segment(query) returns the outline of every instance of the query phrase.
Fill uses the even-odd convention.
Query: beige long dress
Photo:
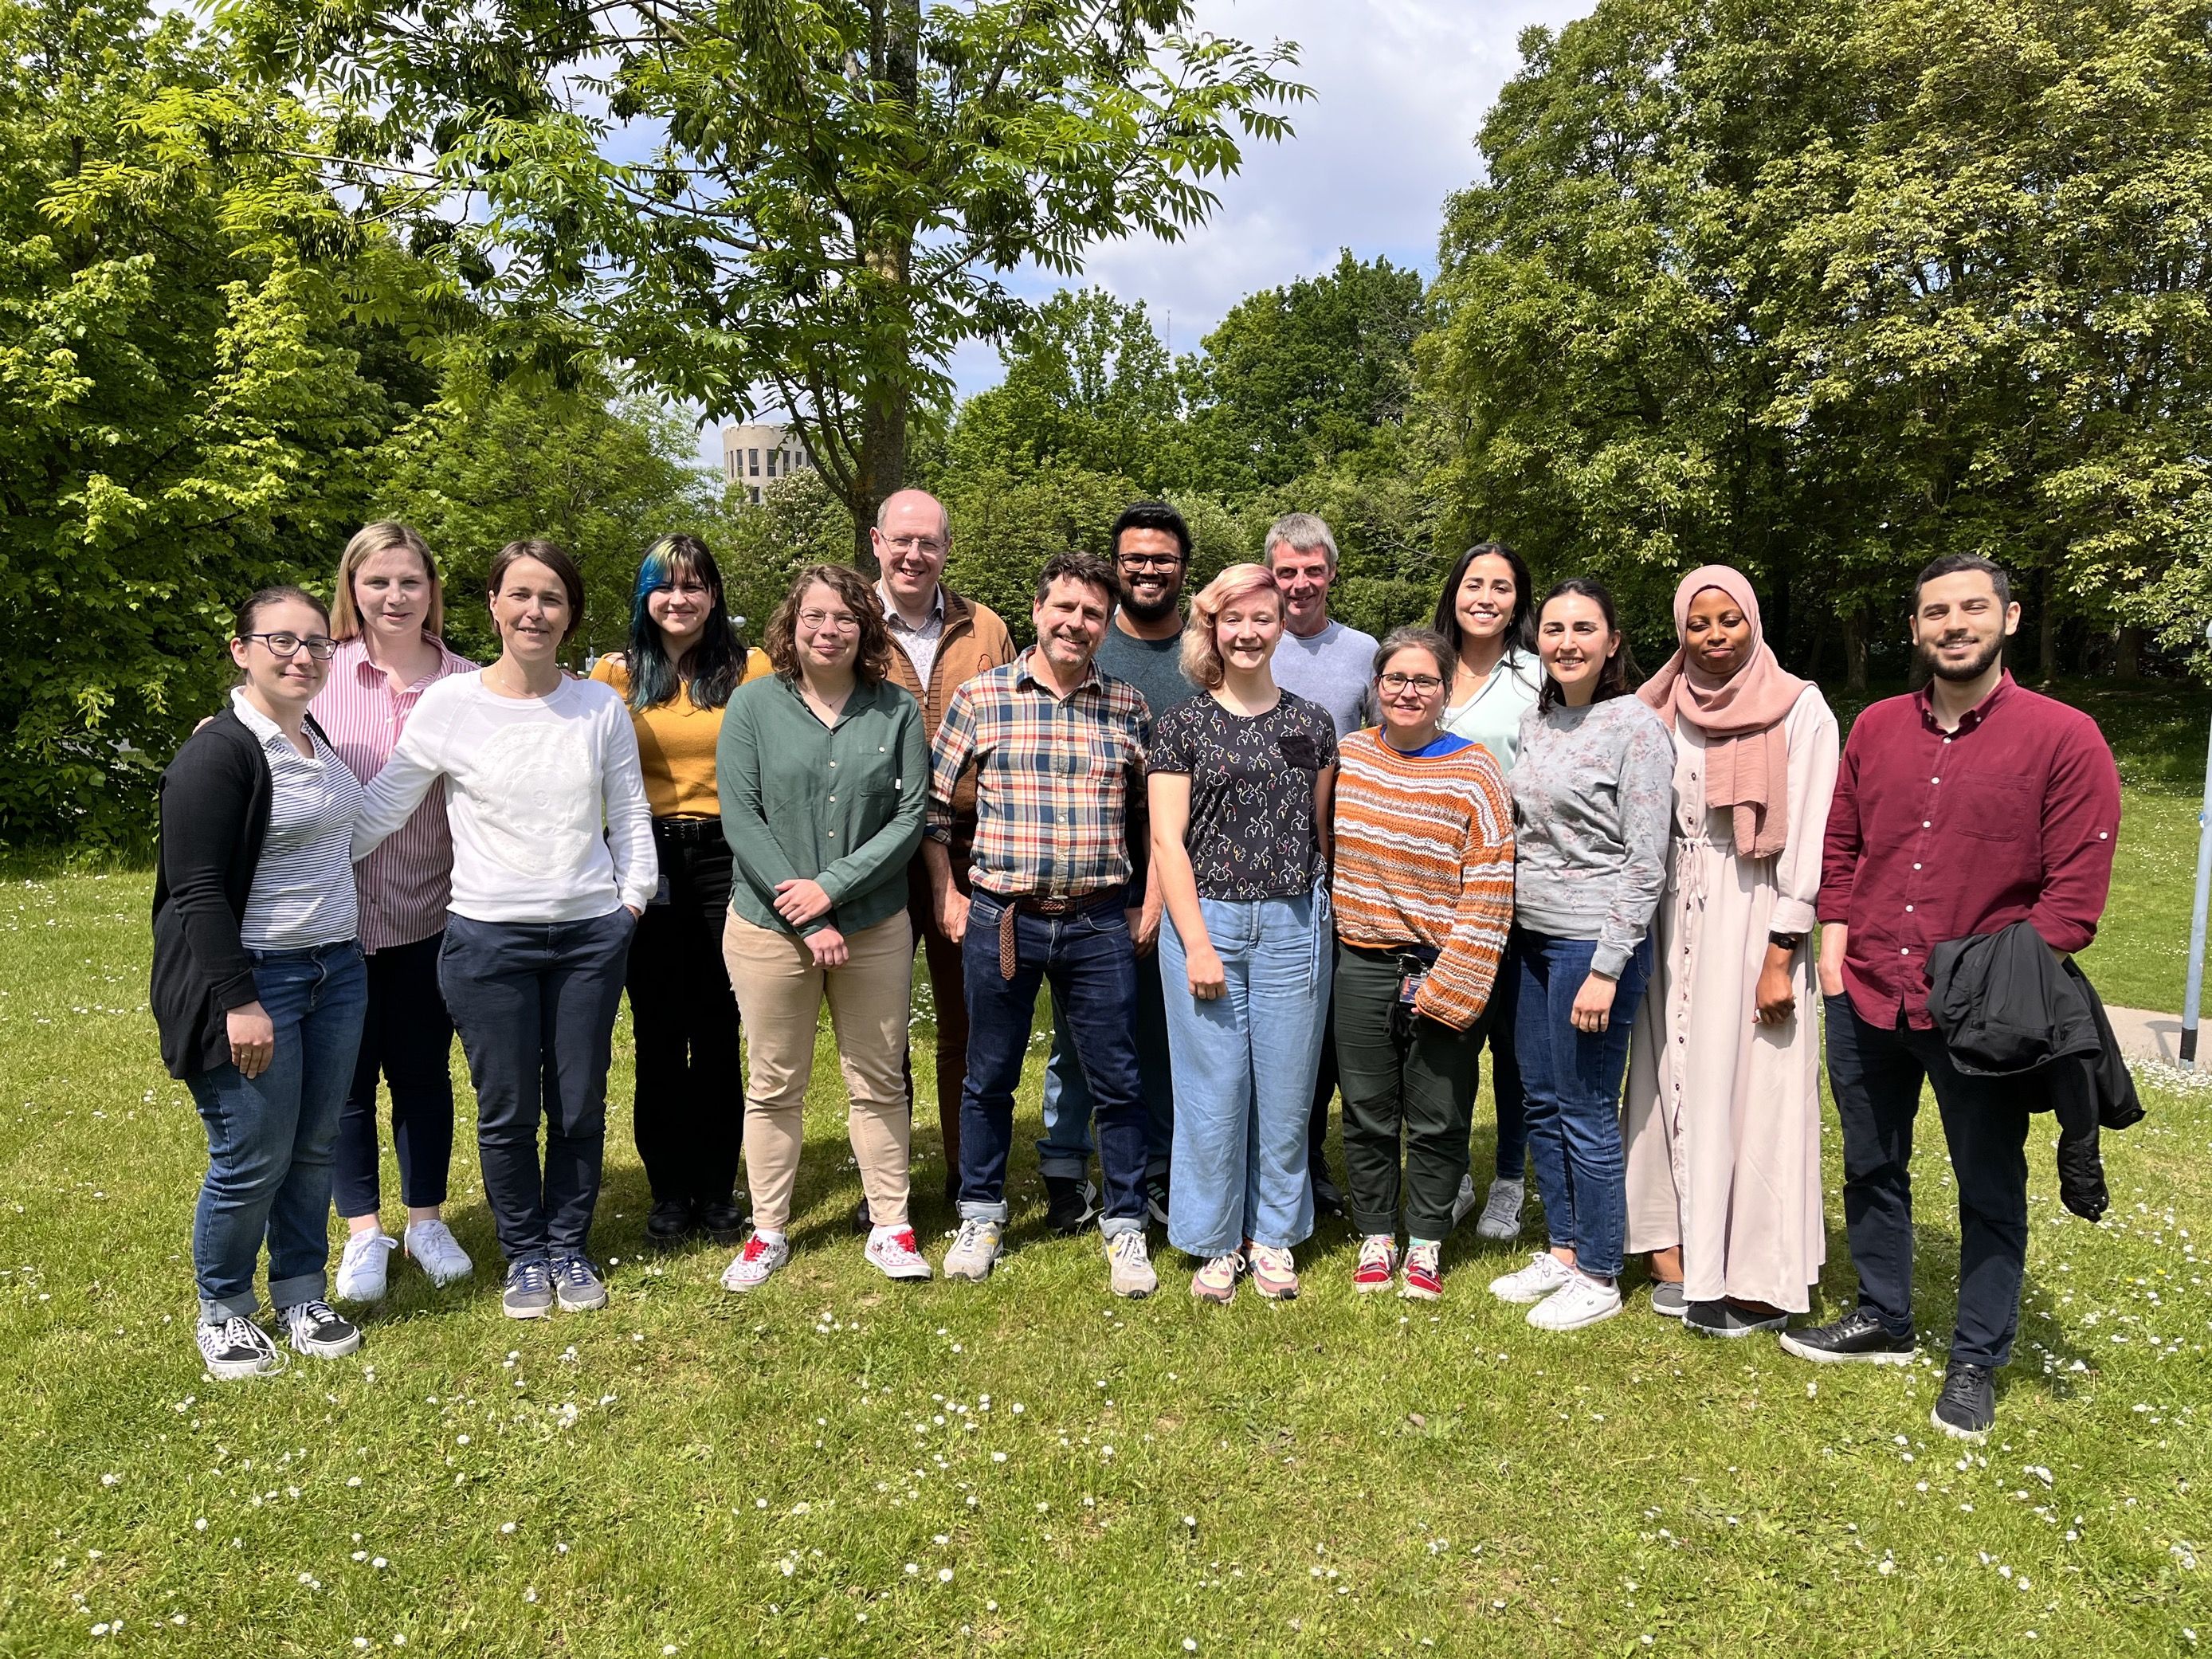
[[[1802,1313],[1826,1258],[1820,1167],[1819,1031],[1808,941],[1791,963],[1796,1012],[1778,1027],[1753,1023],[1754,994],[1771,931],[1811,933],[1823,841],[1838,763],[1838,726],[1817,688],[1808,687],[1784,719],[1788,752],[1786,846],[1777,858],[1747,860],[1735,850],[1730,812],[1705,808],[1703,734],[1685,720],[1675,723],[1674,842],[1668,889],[1654,923],[1655,969],[1634,1027],[1622,1122],[1626,1161],[1627,1250],[1636,1254],[1680,1245],[1689,1300],[1737,1298]]]

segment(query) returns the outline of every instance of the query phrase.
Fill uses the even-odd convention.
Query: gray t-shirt
[[[1664,889],[1671,821],[1674,750],[1671,734],[1656,713],[1634,696],[1620,696],[1577,709],[1558,704],[1547,712],[1532,706],[1522,719],[1517,761],[1509,778],[1516,818],[1515,926],[1550,937],[1597,941],[1592,969],[1617,978],[1648,932]]]
[[[1095,659],[1101,672],[1133,684],[1144,696],[1154,721],[1171,708],[1200,695],[1199,690],[1182,676],[1180,665],[1181,633],[1160,641],[1141,640],[1121,629],[1116,618],[1109,618],[1105,636]]]
[[[1279,688],[1321,706],[1328,713],[1340,738],[1377,720],[1372,696],[1372,662],[1379,644],[1374,637],[1333,620],[1309,639],[1284,629],[1272,662],[1273,676]]]

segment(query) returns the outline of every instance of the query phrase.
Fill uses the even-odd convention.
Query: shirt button
[[[1950,737],[1947,736],[1942,740],[1945,745],[1948,745],[1954,739]]]
[[[1932,824],[1931,821],[1923,821],[1921,827],[1924,830],[1932,828]]]
[[[1909,904],[1905,907],[1906,913],[1911,914],[1915,907]]]
[[[834,795],[828,798],[829,804],[836,804],[836,798]]]
[[[1908,948],[1900,948],[1900,956],[1909,956],[1910,952]]]
[[[1911,866],[1913,870],[1917,871],[1921,870],[1923,866],[1920,863],[1916,862]]]
[[[1936,777],[1931,777],[1931,785],[1940,785],[1940,776]]]
[[[830,769],[834,769],[838,763],[836,760],[832,759],[828,763]]]

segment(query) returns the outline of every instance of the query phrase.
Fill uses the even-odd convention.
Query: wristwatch
[[[1803,944],[1805,937],[1804,933],[1774,931],[1769,933],[1770,944],[1793,952]]]

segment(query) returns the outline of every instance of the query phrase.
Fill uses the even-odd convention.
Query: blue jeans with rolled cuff
[[[963,1219],[1006,1221],[1006,1179],[1011,1146],[1013,1099],[1026,1053],[1040,985],[1049,983],[1074,1054],[1089,1083],[1104,1188],[1103,1231],[1140,1231],[1145,1224],[1148,1122],[1133,1026],[1137,1000],[1137,963],[1117,889],[1083,910],[1060,916],[1016,915],[1017,967],[1012,979],[1002,976],[998,946],[1002,902],[976,888],[962,947],[969,1036],[968,1070],[961,1103],[959,1212]]]
[[[1551,1245],[1574,1249],[1580,1270],[1595,1278],[1617,1278],[1623,1267],[1626,1199],[1620,1109],[1632,1028],[1650,974],[1653,948],[1648,937],[1639,945],[1617,980],[1607,1030],[1594,1034],[1577,1030],[1571,1021],[1572,1004],[1590,972],[1596,941],[1561,939],[1516,929],[1511,944],[1519,964],[1516,1044],[1523,1086],[1528,1141]]]
[[[1163,923],[1158,951],[1171,1055],[1184,1089],[1174,1124],[1169,1239],[1176,1249],[1204,1260],[1240,1250],[1247,1241],[1288,1249],[1313,1232],[1314,1201],[1309,1178],[1308,1127],[1332,979],[1333,923],[1325,891],[1252,901],[1199,900],[1207,938],[1224,966],[1223,994],[1200,1001],[1188,989],[1187,951],[1170,918]]]
[[[210,1161],[196,1212],[191,1245],[203,1322],[253,1316],[258,1305],[252,1283],[262,1246],[268,1248],[270,1301],[277,1312],[325,1296],[333,1163],[340,1111],[353,1077],[368,1000],[368,978],[357,943],[349,940],[310,949],[251,953],[257,996],[274,1026],[275,1045],[268,1068],[250,1079],[229,1062],[186,1079],[206,1128]]]
[[[1054,999],[1054,1035],[1042,1091],[1042,1135],[1036,1144],[1041,1175],[1080,1178],[1086,1173],[1093,1151],[1091,1132],[1093,1097],[1070,1036],[1066,1012],[1056,993]],[[1159,949],[1136,958],[1134,1036],[1141,1085],[1147,1109],[1147,1176],[1166,1173],[1170,1168],[1175,1121],[1175,1087]]]

